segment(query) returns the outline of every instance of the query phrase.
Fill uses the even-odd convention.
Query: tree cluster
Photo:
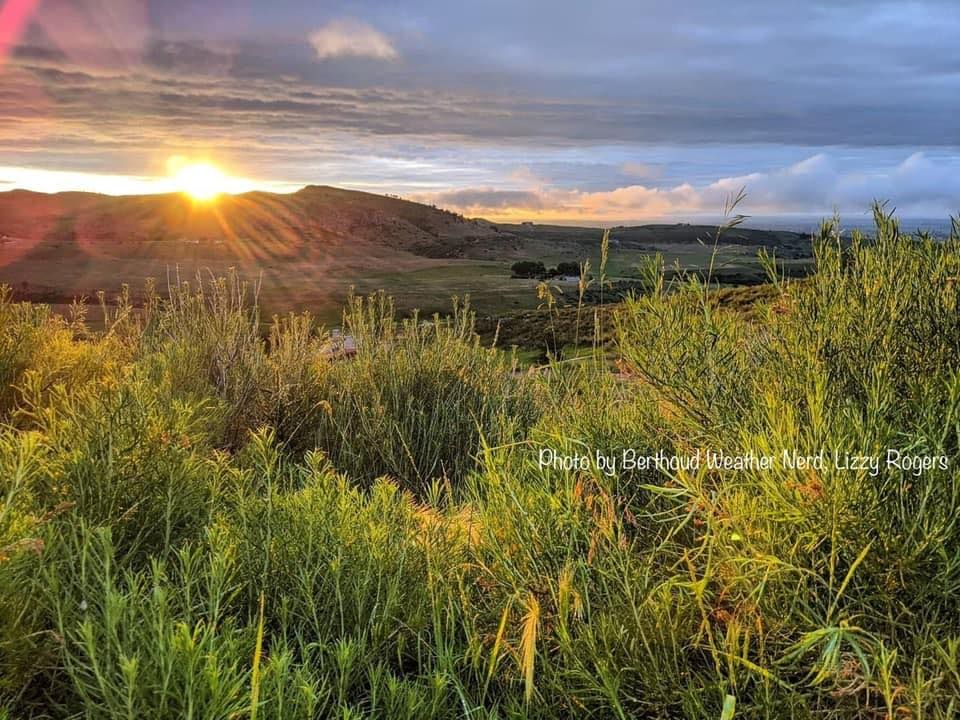
[[[529,278],[544,279],[561,276],[570,276],[579,277],[581,273],[581,267],[579,263],[575,262],[560,262],[554,267],[548,269],[542,261],[523,260],[515,263],[511,266],[512,277],[517,278]]]

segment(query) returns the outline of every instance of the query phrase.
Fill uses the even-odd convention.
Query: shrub
[[[270,371],[263,339],[260,333],[260,317],[255,292],[234,271],[225,278],[212,278],[205,283],[199,275],[194,286],[184,281],[170,287],[168,299],[155,302],[147,329],[148,349],[155,353],[154,364],[158,381],[168,386],[175,396],[194,400],[212,396],[220,400],[221,426],[219,444],[234,447],[242,443],[248,431],[258,426],[265,418]]]
[[[344,327],[357,344],[356,357],[329,365],[319,385],[317,399],[324,409],[315,430],[315,446],[326,451],[335,466],[354,480],[367,483],[384,474],[397,479],[407,488],[424,491],[437,477],[459,482],[474,465],[482,441],[495,445],[518,438],[537,413],[531,386],[513,375],[512,359],[495,349],[482,347],[473,329],[473,316],[467,307],[455,307],[452,317],[423,322],[416,316],[407,320],[397,320],[392,302],[382,295],[354,299],[344,317]]]
[[[297,468],[299,489],[285,492],[271,483],[262,495],[248,498],[237,506],[225,528],[250,609],[255,608],[261,593],[265,594],[272,627],[292,637],[308,637],[320,645],[332,648],[339,642],[358,643],[358,650],[371,661],[379,658],[401,670],[415,660],[431,624],[430,581],[431,552],[435,565],[433,572],[443,575],[442,564],[453,564],[453,557],[420,536],[425,524],[415,504],[392,483],[380,480],[365,493],[332,471],[318,453],[310,453],[305,466]]]
[[[68,524],[82,518],[86,523],[112,527],[114,544],[122,553],[141,558],[200,534],[210,516],[214,474],[204,456],[206,429],[211,424],[208,410],[205,406],[170,399],[169,391],[133,373],[117,384],[107,383],[72,392],[60,387],[51,405],[38,416],[37,423],[44,440],[46,462],[32,485],[38,505],[46,513],[57,507],[71,508],[58,522]]]
[[[56,314],[47,306],[12,302],[8,287],[0,286],[0,420],[28,426],[31,407],[44,401],[44,397],[58,384],[67,382],[76,387],[109,376],[132,359],[138,330],[130,324],[124,298],[120,298],[120,309],[105,319],[107,330],[98,336],[90,333],[84,322],[87,307],[79,302],[71,307],[71,322]]]
[[[626,303],[619,322],[619,341],[627,369],[664,408],[664,426],[674,446],[775,455],[793,451],[810,456],[825,450],[884,455],[888,448],[958,460],[958,433],[950,419],[956,415],[958,342],[956,270],[959,255],[956,240],[942,242],[901,236],[893,218],[876,208],[876,237],[842,240],[834,222],[826,224],[814,242],[819,271],[804,282],[777,283],[780,293],[761,314],[749,319],[713,306],[708,289],[694,279]],[[917,672],[917,658],[932,652],[926,629],[933,625],[952,638],[958,634],[956,596],[946,590],[960,583],[960,528],[955,521],[960,495],[953,471],[932,468],[919,475],[883,465],[876,474],[836,469],[831,458],[823,469],[677,474],[673,479],[690,499],[713,570],[702,568],[710,592],[724,600],[719,610],[727,633],[759,617],[776,624],[775,642],[749,659],[754,666],[775,667],[806,693],[829,687],[847,701],[846,712],[860,712],[873,696],[893,707],[894,689],[876,687],[882,675]],[[947,689],[930,690],[919,707],[941,708]],[[900,674],[901,694],[919,690]],[[895,669],[896,654],[912,660]]]
[[[0,434],[0,577],[0,637],[0,697],[8,693],[26,692],[38,670],[38,663],[51,660],[42,650],[42,639],[34,632],[39,628],[34,608],[24,600],[29,596],[28,579],[35,572],[38,557],[43,551],[42,525],[46,519],[40,512],[36,496],[38,479],[48,458],[38,433],[17,433],[4,429]]]
[[[90,709],[92,715],[103,718],[176,717],[231,718],[250,710],[250,666],[255,640],[253,629],[239,625],[228,614],[231,591],[230,562],[219,556],[207,557],[197,549],[185,548],[165,561],[159,560],[142,570],[126,569],[107,529],[93,530],[82,523],[61,533],[58,546],[52,548],[44,569],[47,598],[62,644],[61,662],[71,700]]]

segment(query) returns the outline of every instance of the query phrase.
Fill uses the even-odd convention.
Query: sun
[[[221,170],[209,163],[192,163],[184,165],[175,171],[173,178],[174,183],[178,189],[197,201],[206,202],[214,199],[219,195],[227,191],[228,178]]]

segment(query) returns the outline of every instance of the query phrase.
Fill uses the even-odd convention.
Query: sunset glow
[[[417,0],[398,9],[392,3],[310,3],[148,2],[137,0],[0,0],[0,191],[21,188],[51,193],[73,189],[115,195],[185,192],[199,201],[254,190],[288,192],[313,183],[391,194],[498,222],[524,220],[609,224],[712,216],[732,188],[747,187],[749,215],[824,215],[839,210],[862,213],[874,198],[889,198],[909,217],[940,217],[956,211],[960,171],[954,128],[960,76],[935,64],[909,72],[919,57],[950,58],[960,24],[960,6],[954,0],[868,3],[814,1],[817,10],[784,28],[783,13],[766,3],[739,2],[730,7],[696,0],[682,10],[672,4],[609,2],[586,6],[575,3],[506,3],[495,14],[483,8]],[[530,32],[529,15],[542,12],[551,19]],[[176,173],[165,165],[171,154],[186,159]],[[868,115],[878,119],[866,134],[859,119]],[[831,91],[824,92],[824,67],[831,67]],[[816,54],[797,54],[796,47],[817,47]],[[875,43],[859,42],[867,26]]]
[[[290,193],[300,188],[303,184],[252,180],[245,177],[235,177],[214,169],[220,175],[212,182],[202,182],[205,172],[189,171],[181,180],[180,173],[186,169],[187,163],[175,169],[167,168],[167,175],[133,175],[75,172],[0,165],[0,192],[16,189],[24,189],[46,193],[80,190],[115,196],[130,195],[146,195],[184,192],[198,199],[206,192],[208,187],[217,187],[219,194],[239,194],[255,189],[279,193]],[[188,189],[195,185],[199,194],[194,194]],[[209,163],[189,163],[193,165],[209,165]]]
[[[221,194],[229,191],[229,184],[227,176],[215,166],[206,163],[186,164],[175,173],[174,180],[178,190],[185,193],[197,201],[209,201]]]

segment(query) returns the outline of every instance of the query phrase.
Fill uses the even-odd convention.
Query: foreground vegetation
[[[278,317],[266,339],[249,292],[235,280],[173,289],[137,314],[121,300],[101,333],[89,331],[80,305],[68,319],[0,297],[0,709],[0,717],[189,718],[441,717],[946,718],[957,714],[960,694],[960,336],[960,237],[944,242],[901,236],[895,221],[878,208],[876,239],[841,242],[837,225],[827,223],[814,243],[818,273],[800,283],[773,282],[745,313],[695,277],[666,279],[662,268],[649,268],[647,292],[582,325],[615,345],[618,373],[601,360],[554,361],[545,372],[514,372],[510,356],[478,342],[468,307],[427,323],[398,319],[384,295],[352,301],[344,320],[358,347],[355,359],[339,360],[308,316]],[[947,468],[862,470],[602,471],[539,466],[542,447],[564,454],[640,452],[815,453],[824,448],[883,454],[886,448],[948,458]]]

